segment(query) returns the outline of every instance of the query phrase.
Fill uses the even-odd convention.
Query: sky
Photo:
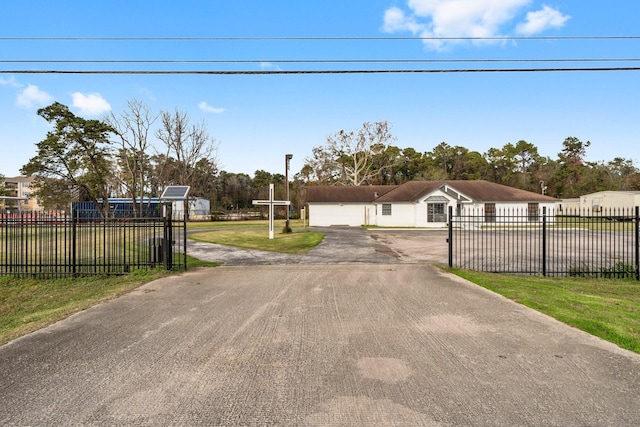
[[[592,144],[587,150],[587,161],[609,161],[618,156],[640,163],[640,71],[450,72],[463,69],[597,68],[640,68],[640,43],[636,0],[608,2],[589,0],[298,0],[191,0],[171,1],[139,0],[27,0],[3,0],[0,13],[0,174],[11,177],[36,154],[36,144],[45,138],[50,126],[36,111],[56,101],[68,106],[75,115],[97,120],[110,113],[123,115],[130,100],[141,101],[154,112],[177,110],[188,114],[193,124],[204,122],[218,145],[217,157],[221,170],[252,175],[258,170],[284,174],[285,154],[293,154],[289,175],[299,172],[314,147],[324,145],[328,136],[343,130],[358,130],[364,122],[389,121],[396,146],[426,153],[442,142],[482,153],[523,139],[537,146],[541,155],[556,158],[565,139],[571,136]],[[286,74],[281,71],[445,70],[449,72]],[[196,71],[271,72],[266,74],[133,74],[129,71]],[[110,71],[102,74],[33,73],[41,71]]]

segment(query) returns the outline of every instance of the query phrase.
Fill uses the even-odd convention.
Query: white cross
[[[253,200],[252,203],[254,205],[269,205],[269,239],[274,239],[274,206],[282,206],[284,205],[289,206],[291,201],[280,201],[274,200],[274,184],[270,184],[269,189],[269,200]]]

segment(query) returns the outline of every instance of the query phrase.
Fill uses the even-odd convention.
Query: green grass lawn
[[[98,276],[75,278],[53,279],[18,279],[7,277],[0,278],[0,344],[2,344],[64,318],[76,312],[86,309],[100,301],[116,297],[126,293],[148,282],[170,273],[157,269],[146,272],[141,271],[125,276]]]
[[[88,308],[100,301],[111,299],[124,294],[144,284],[173,273],[158,268],[149,270],[138,270],[128,275],[118,276],[92,276],[73,278],[49,279],[16,279],[12,277],[0,277],[0,345],[41,328],[77,312]],[[188,257],[188,268],[215,266],[219,263],[205,262]]]
[[[454,273],[470,281],[519,303],[534,309],[572,326],[616,344],[623,348],[640,353],[640,282],[633,280],[622,280],[595,278],[554,278],[473,272],[466,270],[452,269]]]
[[[244,248],[292,254],[301,254],[306,253],[322,241],[324,234],[318,232],[304,231],[295,231],[291,233],[284,234],[277,231],[274,234],[274,239],[269,239],[269,235],[268,228],[259,227],[261,228],[241,229],[231,229],[227,230],[223,229],[192,234],[188,237],[194,240],[204,242]]]
[[[187,222],[187,230],[203,230],[212,229],[235,228],[258,228],[262,227],[268,231],[268,220],[241,220],[239,221],[201,221]],[[277,233],[284,228],[285,220],[274,220],[274,229]],[[301,228],[305,226],[302,220],[297,219],[295,220],[290,220],[290,227],[295,228]]]

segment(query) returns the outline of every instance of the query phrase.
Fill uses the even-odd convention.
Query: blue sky
[[[429,151],[441,142],[481,152],[523,139],[537,146],[541,155],[555,157],[569,135],[591,143],[586,156],[591,161],[607,161],[619,156],[640,162],[640,71],[597,72],[354,74],[195,75],[35,74],[8,71],[55,69],[60,70],[291,70],[459,68],[603,67],[639,67],[638,61],[577,63],[573,62],[291,63],[284,60],[493,60],[640,59],[640,39],[566,39],[578,36],[638,36],[636,1],[498,0],[312,0],[301,2],[278,0],[213,1],[197,0],[167,1],[139,0],[82,1],[4,0],[0,6],[0,124],[1,174],[13,177],[35,152],[35,144],[45,138],[48,125],[35,111],[55,101],[68,105],[74,113],[86,118],[99,118],[110,111],[120,115],[129,100],[138,99],[155,111],[177,109],[188,113],[193,123],[204,120],[219,144],[218,159],[223,170],[252,174],[259,169],[284,174],[284,155],[292,153],[291,173],[298,172],[314,146],[324,145],[328,134],[360,128],[364,122],[390,121],[397,146]],[[251,60],[243,63],[38,63],[9,61],[111,60]],[[518,37],[510,40],[442,40],[463,37]],[[371,38],[367,40],[283,40],[277,38],[340,38]],[[202,38],[198,40],[130,40],[133,38]],[[235,37],[261,38],[265,40],[229,40]],[[38,38],[76,38],[72,40],[34,40]],[[113,36],[129,40],[95,40]],[[565,37],[523,40],[522,37]]]

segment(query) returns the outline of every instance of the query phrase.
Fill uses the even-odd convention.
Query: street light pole
[[[286,197],[286,201],[290,201],[288,172],[289,170],[289,163],[293,156],[292,154],[285,154],[285,175]],[[289,211],[290,207],[287,204],[286,209],[285,234],[290,232],[290,226]]]

